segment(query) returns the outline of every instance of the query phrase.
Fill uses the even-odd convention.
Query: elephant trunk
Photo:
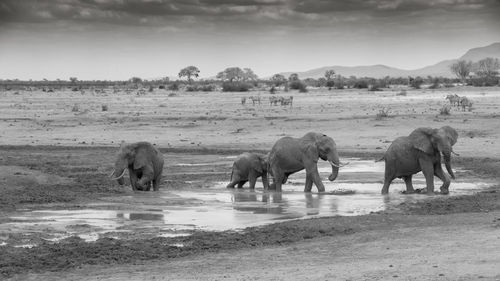
[[[339,168],[341,165],[338,155],[336,153],[329,157],[328,156],[328,161],[332,167],[332,172],[328,178],[330,181],[334,181],[337,177],[338,176]]]
[[[451,167],[451,151],[449,152],[443,152],[444,161],[447,172],[449,173],[452,179],[455,179],[455,176]]]

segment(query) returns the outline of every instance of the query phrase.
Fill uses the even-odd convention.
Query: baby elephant
[[[255,188],[255,184],[258,177],[262,177],[262,181],[264,186],[264,189],[268,189],[267,166],[267,155],[262,154],[258,153],[243,153],[237,157],[233,164],[231,178],[231,182],[225,187],[230,188],[234,188],[235,185],[238,184],[238,188],[242,188],[244,184],[248,181],[250,182],[250,188],[253,189]]]

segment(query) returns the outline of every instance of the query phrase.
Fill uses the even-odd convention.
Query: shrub
[[[363,79],[359,79],[361,80],[356,80],[353,86],[353,88],[361,89],[366,88],[368,88],[368,81]]]
[[[451,113],[451,109],[450,105],[446,105],[442,106],[439,110],[439,114],[442,115],[450,115]]]
[[[494,86],[499,85],[499,78],[497,77],[477,77],[470,79],[469,83],[470,85],[479,87],[484,86]]]
[[[376,120],[380,120],[384,118],[389,117],[389,113],[390,109],[388,107],[387,109],[383,108],[381,109],[380,109],[378,113],[376,115]]]
[[[72,108],[72,112],[79,112],[79,105],[78,104],[74,104],[74,106]]]
[[[108,106],[106,105],[102,105],[102,111],[108,111]]]
[[[302,93],[307,93],[308,91],[305,84],[301,83],[299,87],[299,92]]]
[[[272,94],[275,94],[276,93],[276,89],[275,86],[272,86],[269,91],[271,95]]]
[[[294,80],[289,83],[289,88],[293,90],[298,90],[307,88],[306,87],[306,86],[302,81],[298,80]]]
[[[159,85],[159,87],[157,88],[161,89],[165,89],[165,86],[163,85]]]
[[[222,85],[222,90],[225,92],[244,92],[248,91],[251,87],[251,85],[247,83],[239,81],[234,81],[236,82],[224,82]]]
[[[169,90],[174,91],[178,91],[179,89],[179,84],[177,83],[173,83],[169,85],[168,88]]]

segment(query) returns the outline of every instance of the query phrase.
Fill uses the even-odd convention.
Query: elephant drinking
[[[267,155],[262,154],[258,153],[243,153],[235,159],[233,164],[231,178],[231,182],[227,186],[227,188],[234,188],[235,185],[238,184],[238,188],[242,188],[244,184],[248,181],[250,185],[250,189],[254,189],[256,181],[258,177],[262,177],[262,182],[264,186],[264,189],[268,189],[267,168]]]
[[[332,138],[320,133],[310,132],[300,138],[284,137],[278,140],[273,146],[269,156],[269,162],[270,172],[273,177],[273,187],[275,187],[276,191],[281,192],[283,183],[285,182],[289,175],[305,169],[306,173],[305,192],[310,192],[312,188],[312,184],[315,184],[319,192],[324,192],[325,188],[320,178],[317,165],[318,158],[329,162],[332,168],[332,172],[328,179],[333,182],[337,177],[339,169],[343,164],[339,160],[336,144]]]
[[[442,194],[448,194],[449,190],[450,180],[443,170],[441,164],[441,154],[443,155],[445,166],[452,179],[456,179],[451,167],[451,154],[453,153],[452,146],[457,142],[458,134],[455,129],[449,126],[445,126],[439,129],[426,128],[424,127],[415,129],[409,136],[401,137],[394,140],[381,160],[385,160],[385,173],[384,184],[382,190],[382,194],[387,194],[391,183],[396,178],[401,178],[405,181],[407,193],[414,193],[412,182],[412,175],[422,171],[426,180],[427,194],[434,194],[434,175],[442,180],[443,184],[440,188]]]
[[[147,142],[139,142],[126,145],[123,141],[115,163],[115,169],[111,175],[120,185],[124,185],[124,179],[125,169],[128,169],[130,180],[133,190],[140,190],[149,191],[152,183],[154,191],[158,191],[164,164],[163,155],[151,144]]]

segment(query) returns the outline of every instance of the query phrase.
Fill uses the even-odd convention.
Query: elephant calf
[[[231,178],[231,182],[227,186],[227,188],[234,188],[235,185],[238,184],[238,188],[242,188],[244,184],[248,181],[250,185],[250,189],[254,189],[256,181],[258,177],[262,177],[262,181],[264,186],[264,189],[268,189],[267,168],[267,156],[263,154],[257,153],[243,153],[236,158],[233,164]]]
[[[440,188],[442,194],[448,194],[449,190],[450,180],[443,170],[441,164],[441,152],[444,157],[445,166],[452,179],[456,179],[451,167],[451,153],[453,153],[452,146],[457,142],[458,134],[455,129],[449,126],[445,126],[439,129],[425,128],[417,128],[408,136],[396,138],[390,146],[381,160],[385,160],[385,176],[382,194],[387,194],[391,183],[396,178],[403,178],[406,185],[406,193],[414,193],[412,182],[412,175],[422,171],[426,179],[427,193],[434,194],[434,175],[442,180],[443,184]]]
[[[124,179],[125,169],[128,169],[131,183],[133,190],[140,190],[149,191],[152,183],[154,192],[158,190],[162,174],[164,162],[163,155],[151,144],[147,142],[139,142],[126,145],[123,141],[115,163],[115,169],[111,175],[120,185],[124,185]]]

